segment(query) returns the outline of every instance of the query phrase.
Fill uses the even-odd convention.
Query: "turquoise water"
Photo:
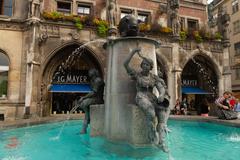
[[[105,160],[111,159],[116,160],[133,160],[137,159],[142,160],[192,160],[236,160],[240,158],[240,128],[236,128],[208,123],[181,121],[169,121],[169,127],[172,131],[168,137],[168,143],[170,150],[170,154],[164,153],[155,148],[134,148],[126,144],[121,144],[111,143],[102,138],[93,138],[88,135],[82,135],[78,134],[82,124],[82,121],[68,121],[65,126],[60,137],[57,137],[64,122],[29,127],[10,130],[0,132],[0,159],[3,160]]]

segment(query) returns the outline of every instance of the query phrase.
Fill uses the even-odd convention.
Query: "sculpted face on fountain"
[[[151,59],[144,57],[143,58],[143,59],[141,63],[141,66],[142,70],[148,72],[153,69],[153,61]]]
[[[132,15],[127,15],[121,19],[119,25],[119,32],[122,37],[134,36],[138,36],[139,32],[138,22],[136,18]]]

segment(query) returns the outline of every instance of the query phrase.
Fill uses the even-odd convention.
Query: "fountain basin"
[[[5,160],[13,159],[22,160],[33,160],[54,159],[63,160],[67,159],[72,160],[90,159],[97,160],[103,159],[128,160],[142,159],[147,160],[153,160],[158,159],[167,160],[169,156],[158,149],[151,147],[135,147],[122,143],[112,143],[101,137],[90,137],[90,135],[78,135],[80,128],[81,130],[82,121],[74,121],[76,120],[67,122],[62,134],[58,140],[56,138],[62,126],[63,122],[27,127],[2,131],[0,133],[0,159]],[[193,159],[200,160],[234,160],[238,158],[240,146],[240,128],[226,126],[202,122],[177,121],[169,120],[169,127],[172,131],[169,135],[168,140],[171,158],[175,160],[189,160]]]

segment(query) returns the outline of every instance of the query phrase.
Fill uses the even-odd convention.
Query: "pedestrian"
[[[177,99],[176,102],[174,109],[174,114],[179,115],[181,114],[180,110],[180,106],[181,104],[180,99]]]
[[[181,103],[180,108],[181,114],[186,115],[187,115],[187,111],[188,105],[187,99],[185,96],[183,100]]]
[[[235,108],[234,106],[234,111],[239,112],[240,112],[240,104],[239,99],[236,99]]]
[[[237,116],[237,112],[236,112],[232,110],[231,111],[231,107],[229,103],[229,100],[232,94],[230,93],[232,92],[226,91],[225,91],[222,96],[217,99],[216,99],[215,103],[218,107],[218,115],[219,119],[221,119],[230,120],[239,118]]]

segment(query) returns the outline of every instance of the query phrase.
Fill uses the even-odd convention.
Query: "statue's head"
[[[120,21],[119,26],[119,32],[122,37],[133,36],[138,36],[139,30],[138,24],[138,20],[132,15],[128,15],[124,16]]]
[[[91,68],[88,72],[88,75],[90,79],[93,77],[98,77],[99,75],[98,69],[97,71],[94,67],[92,70]]]
[[[147,57],[142,57],[143,59],[141,63],[141,68],[143,69],[147,69],[152,70],[153,68],[153,63],[152,59],[146,58]],[[145,68],[148,67],[149,66],[149,68]]]

